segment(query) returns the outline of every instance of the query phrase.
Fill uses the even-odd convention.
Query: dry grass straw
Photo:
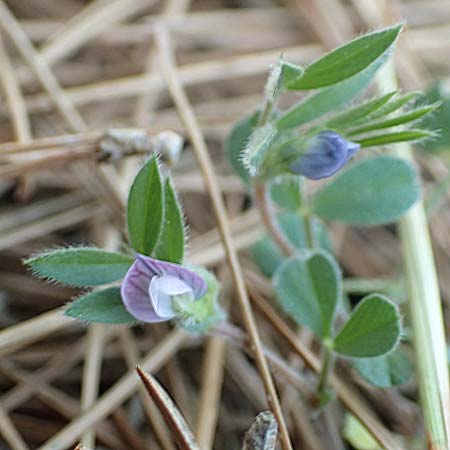
[[[11,449],[61,450],[74,447],[81,440],[88,447],[175,450],[174,436],[141,389],[133,367],[138,361],[145,370],[156,373],[183,413],[202,450],[240,448],[243,435],[258,411],[271,405],[278,418],[285,448],[289,448],[288,431],[295,447],[317,450],[335,447],[329,433],[322,433],[309,408],[311,373],[320,369],[314,341],[306,345],[291,329],[288,322],[266,302],[273,296],[266,283],[250,269],[245,250],[264,233],[257,212],[248,206],[248,192],[230,172],[221,147],[230,125],[258,103],[267,69],[283,51],[294,61],[309,61],[377,21],[368,1],[355,2],[294,0],[285,4],[227,9],[227,2],[126,0],[81,2],[74,0],[0,2],[0,82],[5,100],[0,108],[0,287],[5,289],[0,326],[0,436]],[[129,126],[144,128],[150,135],[169,128],[182,132],[190,142],[173,174],[190,224],[189,261],[216,269],[226,288],[231,324],[204,340],[194,342],[183,333],[160,326],[126,330],[97,326],[87,328],[60,315],[67,291],[36,281],[34,285],[19,282],[26,277],[19,259],[51,246],[95,241],[116,249],[123,231],[123,204],[128,186],[140,163],[140,156],[131,156],[115,164],[99,163],[99,143],[108,128]],[[400,47],[400,78],[408,89],[426,85],[433,71],[448,73],[448,60],[438,56],[449,52],[450,7],[444,2],[402,2],[400,14],[409,21],[408,48]],[[390,397],[354,384],[346,371],[332,379],[341,402],[327,417],[332,430],[348,410],[355,414],[386,449],[400,449],[392,430],[417,430],[417,405],[406,400],[404,391],[394,389]],[[399,263],[397,241],[390,230],[334,230],[342,264],[351,277],[371,278],[394,273]],[[285,425],[272,376],[279,387],[288,383],[300,406],[286,406]],[[443,233],[436,233],[436,246],[441,266],[448,265],[447,241]],[[427,169],[435,179],[448,174],[441,161],[426,161]],[[400,410],[406,404],[411,412],[401,423],[382,411]],[[435,230],[447,229],[443,211],[432,220]],[[170,33],[178,66],[174,64],[162,26]],[[247,287],[263,317],[254,315],[248,303]],[[442,280],[445,292],[450,294],[450,274]],[[292,354],[298,354],[305,365],[294,365]],[[324,26],[332,12],[333,27]],[[415,396],[414,383],[406,393]],[[226,276],[230,269],[233,283]]]

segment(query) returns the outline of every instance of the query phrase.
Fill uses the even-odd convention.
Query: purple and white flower
[[[184,301],[191,302],[199,299],[204,296],[208,289],[206,281],[198,274],[180,265],[163,261],[137,254],[135,261],[128,271],[124,279],[121,290],[121,295],[125,307],[131,315],[144,322],[158,322],[165,321],[175,318],[178,314],[174,307],[175,302],[179,303]]]
[[[331,176],[344,166],[360,147],[360,144],[347,140],[339,134],[333,131],[323,131],[311,139],[307,146],[306,151],[290,164],[290,168],[294,173],[303,175],[311,179],[319,179]]]

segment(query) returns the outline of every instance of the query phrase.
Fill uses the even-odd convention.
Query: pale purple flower
[[[175,317],[177,313],[173,307],[173,300],[177,299],[190,301],[197,300],[207,292],[207,285],[204,279],[196,273],[180,265],[163,261],[137,254],[135,261],[128,271],[124,279],[121,290],[121,295],[125,307],[131,315],[144,322],[157,322],[169,320]]]
[[[294,173],[303,175],[311,179],[319,179],[331,176],[344,166],[360,147],[360,144],[354,142],[348,141],[339,134],[333,131],[324,131],[313,137],[307,146],[306,151],[290,164],[290,168]]]

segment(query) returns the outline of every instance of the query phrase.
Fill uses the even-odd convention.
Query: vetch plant
[[[418,121],[436,108],[437,104],[410,106],[419,94],[394,91],[366,99],[359,98],[388,58],[401,30],[401,24],[362,36],[304,67],[279,58],[268,78],[262,107],[241,120],[232,130],[227,143],[228,156],[236,172],[253,192],[256,204],[268,233],[252,247],[251,251],[262,272],[271,279],[280,308],[298,325],[308,327],[322,345],[322,369],[316,382],[318,398],[323,406],[330,398],[328,387],[336,357],[346,358],[366,381],[378,386],[387,387],[407,380],[411,369],[400,342],[403,331],[398,304],[385,295],[368,290],[354,307],[345,295],[342,272],[334,255],[327,225],[334,221],[356,226],[375,226],[394,223],[422,196],[419,178],[413,165],[406,161],[383,153],[382,146],[433,138],[435,133],[421,127]],[[138,173],[130,189],[126,213],[130,253],[114,253],[91,247],[75,247],[48,251],[24,261],[38,276],[69,285],[94,289],[67,305],[65,314],[83,321],[119,324],[152,323],[171,320],[191,332],[205,332],[224,318],[218,303],[219,287],[214,275],[203,268],[184,264],[185,226],[182,211],[169,176],[164,177],[157,158],[153,156]],[[291,91],[312,91],[288,109],[282,110],[277,106],[280,95],[289,96]],[[271,432],[263,437],[273,448],[277,425],[266,417],[261,423],[269,423]],[[110,132],[108,147],[113,154],[116,145],[124,135]],[[367,149],[381,146],[376,155],[370,155]],[[322,180],[314,189],[309,189],[316,180]]]
[[[183,264],[185,241],[185,225],[181,208],[169,176],[164,180],[157,156],[153,156],[139,171],[130,189],[127,210],[128,231],[133,255],[109,252],[94,247],[72,247],[44,252],[25,261],[37,276],[76,287],[93,287],[110,284],[115,284],[101,290],[94,290],[76,299],[66,306],[65,315],[84,321],[117,324],[132,324],[140,322],[157,322],[174,320],[181,326],[193,332],[205,332],[224,317],[218,303],[219,286],[213,274],[202,268]]]
[[[397,25],[362,36],[322,57],[308,66],[302,67],[280,58],[268,78],[263,106],[236,124],[229,137],[226,146],[230,161],[236,172],[253,191],[256,203],[269,234],[254,245],[251,251],[262,272],[272,279],[277,299],[284,312],[300,325],[310,328],[323,345],[323,366],[317,385],[321,400],[327,400],[327,386],[336,356],[350,358],[355,368],[365,380],[383,387],[403,382],[408,378],[411,368],[399,343],[402,335],[401,317],[397,304],[384,295],[368,292],[352,310],[343,294],[341,270],[333,255],[326,225],[327,221],[337,221],[356,226],[373,226],[396,222],[421,196],[420,182],[415,169],[408,161],[381,153],[371,156],[366,149],[404,142],[413,142],[435,137],[435,133],[421,127],[418,121],[437,107],[438,103],[407,107],[419,96],[417,92],[402,94],[396,91],[366,99],[353,100],[368,87],[378,71],[388,59],[402,26]],[[285,111],[278,108],[278,98],[290,91],[313,91]],[[306,188],[316,180],[333,177],[310,194]]]

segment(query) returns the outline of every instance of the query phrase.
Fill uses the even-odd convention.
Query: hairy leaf
[[[54,281],[69,285],[82,287],[87,286],[95,286],[109,283],[123,278],[134,260],[133,258],[122,254],[104,251],[100,249],[92,247],[74,247],[72,248],[56,249],[25,260],[24,263],[31,268],[36,275]]]
[[[388,119],[368,123],[352,129],[348,130],[346,134],[349,136],[353,136],[359,134],[375,130],[393,127],[414,121],[424,116],[437,108],[440,105],[438,104],[427,105],[427,106],[415,109],[391,118],[386,118]]]
[[[163,184],[156,156],[154,156],[142,167],[135,179],[131,187],[128,200],[127,215],[127,221],[131,244],[135,251],[144,255],[150,255],[157,244],[162,227],[164,214],[164,193]]]
[[[261,127],[255,128],[244,149],[242,155],[242,161],[251,176],[254,176],[258,174],[265,157],[276,135],[276,131],[272,125],[269,123]]]
[[[167,178],[164,188],[164,220],[162,229],[154,255],[158,259],[178,263],[183,261],[185,241],[185,231],[183,215],[181,208],[171,182],[170,178]]]
[[[286,89],[292,81],[301,76],[304,71],[301,67],[297,65],[282,59],[281,62],[281,72],[280,89]]]
[[[387,59],[388,55],[386,52],[365,69],[352,77],[337,84],[323,89],[301,101],[285,112],[278,117],[275,122],[277,129],[282,130],[297,127],[338,109],[349,103],[353,98],[366,88],[382,65]]]
[[[369,115],[368,117],[372,120],[389,115],[391,113],[396,111],[404,106],[421,95],[419,91],[414,91],[403,95],[394,97],[393,99],[383,106]]]
[[[259,112],[255,112],[250,115],[245,117],[235,124],[225,143],[225,148],[231,165],[237,174],[247,183],[250,178],[250,174],[242,159],[243,157],[243,152],[257,124]]]
[[[410,130],[391,132],[370,136],[366,138],[354,139],[354,141],[359,143],[362,147],[366,147],[377,146],[396,143],[403,142],[414,142],[419,141],[425,139],[432,139],[436,136],[435,132],[424,130],[420,130],[410,129]]]
[[[352,76],[360,72],[376,60],[390,48],[395,42],[402,27],[402,24],[391,27],[362,36],[329,53],[307,67],[300,77],[291,82],[288,86],[289,89],[296,90],[315,89],[335,84]]]
[[[337,115],[326,121],[323,127],[333,129],[346,129],[365,120],[367,116],[380,108],[388,102],[396,93],[396,90],[383,96],[372,99],[347,110]]]
[[[137,322],[137,319],[127,312],[121,300],[120,287],[112,287],[99,291],[95,291],[85,295],[76,299],[65,309],[64,314],[70,317],[76,318],[83,321],[113,324],[132,324]]]

